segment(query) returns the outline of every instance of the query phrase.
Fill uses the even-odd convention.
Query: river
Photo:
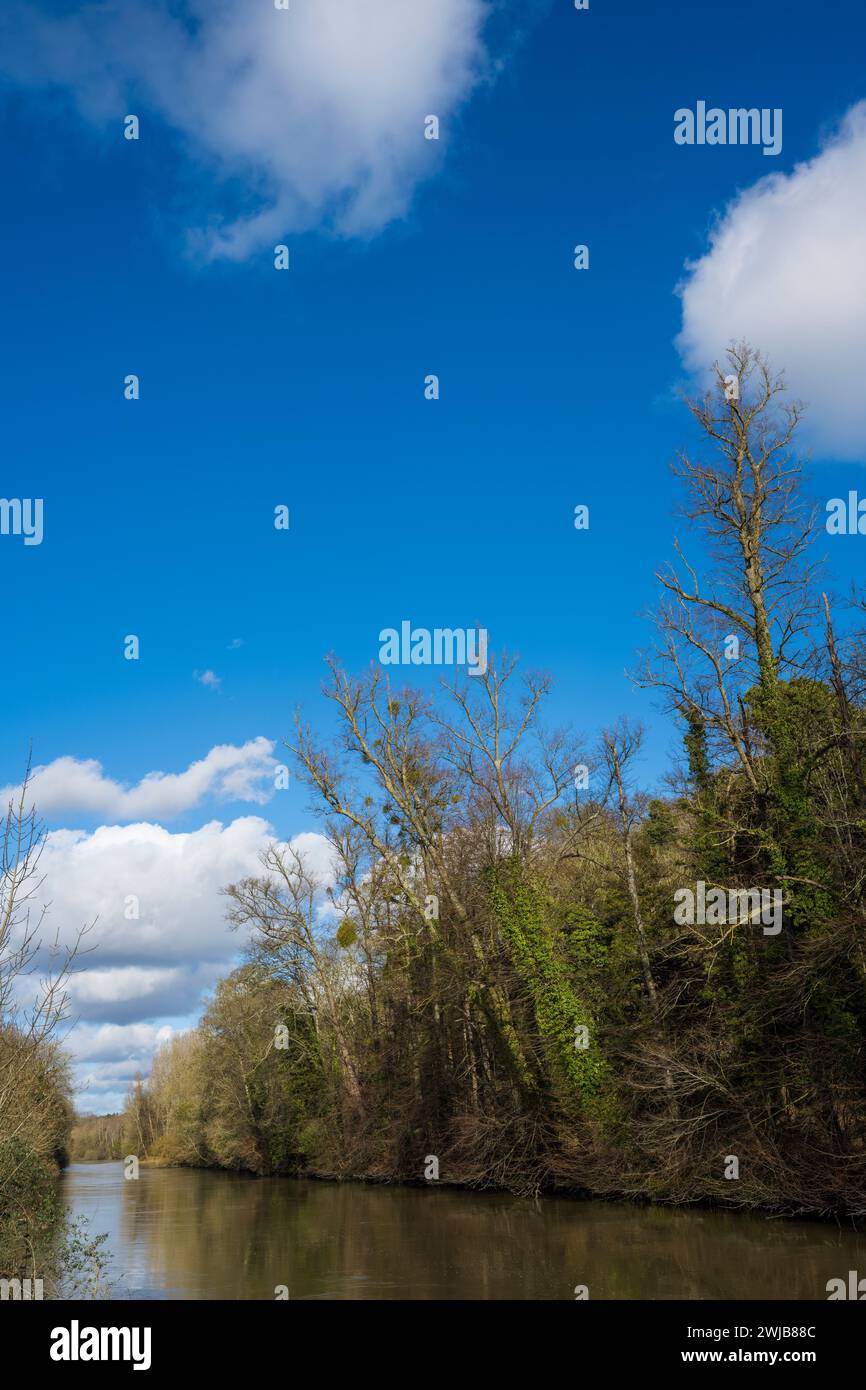
[[[65,1201],[75,1215],[87,1218],[92,1233],[107,1232],[114,1297],[144,1299],[273,1299],[282,1285],[291,1299],[574,1299],[577,1285],[586,1285],[591,1299],[827,1299],[826,1282],[856,1269],[866,1275],[866,1235],[815,1222],[789,1221],[703,1210],[677,1210],[547,1197],[528,1201],[503,1194],[246,1177],[219,1172],[141,1167],[138,1180],[125,1180],[119,1163],[73,1163],[61,1180]]]

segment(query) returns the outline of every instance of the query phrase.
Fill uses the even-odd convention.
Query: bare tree
[[[41,1108],[50,1104],[49,1094],[28,1085],[28,1076],[35,1068],[38,1055],[47,1056],[68,1014],[68,980],[88,927],[79,928],[71,942],[62,942],[60,928],[46,945],[43,935],[48,906],[41,901],[44,878],[40,866],[44,843],[44,828],[30,802],[31,769],[29,763],[21,787],[7,809],[0,833],[0,1027],[7,1043],[0,1050],[0,1136],[8,1140],[24,1132],[39,1132]],[[0,1173],[0,1185],[12,1175]]]
[[[815,529],[815,512],[802,498],[800,486],[802,467],[791,449],[803,408],[799,402],[786,403],[784,377],[774,374],[761,354],[745,343],[727,349],[727,369],[716,363],[714,388],[699,399],[686,402],[711,449],[708,459],[681,452],[674,473],[684,482],[688,500],[680,513],[689,524],[699,561],[689,562],[679,540],[674,543],[678,559],[656,574],[666,596],[654,618],[659,638],[638,669],[636,682],[665,691],[669,706],[704,729],[712,753],[733,753],[754,791],[760,780],[754,734],[744,702],[746,692],[757,685],[771,700],[780,680],[802,672],[811,654],[810,630],[816,615],[809,549]]]
[[[643,734],[641,729],[631,730],[624,720],[617,729],[605,731],[602,738],[605,755],[615,793],[617,811],[622,841],[626,884],[631,907],[643,977],[647,995],[653,1013],[657,1018],[659,1013],[658,992],[653,976],[635,868],[634,834],[641,821],[641,808],[627,793],[625,779],[629,765],[640,749]]]
[[[492,657],[483,676],[445,686],[462,717],[457,722],[434,712],[433,719],[441,731],[441,754],[458,772],[462,784],[474,792],[486,830],[488,854],[494,860],[504,850],[510,855],[538,858],[539,833],[552,809],[559,805],[575,778],[575,767],[581,755],[579,742],[564,730],[547,731],[540,726],[539,710],[550,689],[549,677],[532,674],[525,675],[521,695],[515,703],[508,703],[508,688],[517,660],[505,656],[499,664]],[[567,833],[558,838],[554,860],[567,856],[585,825],[574,817]]]

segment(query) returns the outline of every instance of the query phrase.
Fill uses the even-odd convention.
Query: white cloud
[[[814,159],[796,166],[790,174],[771,174],[735,197],[711,231],[709,251],[689,267],[682,286],[683,326],[677,344],[690,371],[703,372],[733,339],[745,339],[763,350],[777,369],[785,368],[791,393],[809,404],[804,437],[821,453],[844,459],[866,459],[866,391],[863,384],[863,365],[866,360],[866,257],[863,252],[863,230],[866,225],[866,101],[850,108],[837,132]]]
[[[110,969],[86,968],[73,974],[70,983],[70,995],[73,1011],[83,1005],[91,1010],[105,1008],[114,1010],[114,1006],[133,1002],[137,1008],[147,1013],[151,1012],[152,1001],[163,998],[166,992],[183,984],[183,971],[179,968],[129,966]],[[166,1009],[162,1007],[159,1013],[165,1013]]]
[[[154,1050],[180,1030],[169,1025],[157,1026],[141,1023],[123,1025],[105,1024],[97,1025],[81,1023],[75,1028],[66,1040],[66,1048],[72,1055],[77,1109],[82,1112],[119,1111],[123,1106],[125,1095],[136,1075],[148,1075]]]
[[[137,1023],[125,1025],[105,1024],[96,1025],[80,1023],[68,1038],[66,1047],[78,1063],[92,1062],[114,1067],[123,1067],[131,1063],[140,1063],[151,1055],[154,1048],[172,1037],[175,1031],[171,1026],[157,1026],[145,1023]]]
[[[81,963],[107,984],[107,970],[117,990],[115,1020],[129,1009],[121,1009],[121,967],[142,966],[149,970],[183,966],[188,974],[205,963],[225,966],[242,944],[225,923],[225,904],[219,890],[236,879],[259,872],[259,854],[274,839],[270,825],[259,816],[247,816],[224,825],[215,820],[192,832],[175,834],[159,825],[141,822],[126,826],[103,826],[91,833],[78,830],[56,830],[47,835],[40,867],[45,876],[42,898],[51,905],[46,926],[67,941],[82,924],[98,919],[86,945],[96,950]],[[122,1001],[138,1007],[138,1018],[179,1011],[174,1000],[171,1009],[154,1006],[153,995],[157,976],[151,976],[149,988],[136,999]],[[169,972],[161,977],[174,995],[175,977]],[[94,1000],[82,999],[84,1017]],[[188,997],[184,1006],[193,1008],[196,997]]]
[[[30,86],[57,84],[70,88],[84,117],[96,123],[121,122],[129,111],[143,118],[142,140],[148,138],[147,119],[151,111],[182,135],[191,154],[205,160],[221,178],[242,180],[246,202],[235,217],[212,225],[200,238],[205,255],[241,259],[292,231],[327,224],[343,235],[369,235],[405,213],[416,184],[436,166],[437,143],[424,139],[423,118],[437,114],[446,134],[448,121],[488,67],[481,32],[488,10],[484,0],[292,0],[289,11],[277,11],[269,0],[254,4],[228,0],[139,0],[133,5],[110,0],[84,6],[63,17],[44,17],[41,5],[5,3],[0,27],[0,70]]]
[[[210,794],[262,805],[272,796],[275,761],[272,756],[275,743],[260,736],[242,745],[219,745],[178,775],[155,771],[147,774],[131,788],[106,776],[99,761],[65,756],[35,768],[29,793],[41,816],[72,810],[113,820],[168,819],[188,811]],[[5,807],[20,789],[7,786],[0,791],[0,806]]]
[[[261,817],[243,817],[225,825],[214,821],[191,833],[175,834],[158,825],[103,826],[91,833],[73,830],[58,830],[47,835],[41,865],[45,880],[33,906],[50,905],[41,935],[47,943],[57,932],[61,941],[70,943],[83,923],[95,922],[69,981],[70,1018],[75,1021],[64,1043],[75,1059],[80,1108],[116,1108],[133,1073],[148,1074],[153,1048],[175,1031],[175,1023],[195,1017],[205,997],[235,964],[246,940],[228,927],[223,887],[261,871],[260,854],[275,839],[270,825]],[[323,884],[333,882],[333,849],[318,832],[302,832],[291,841]]]
[[[261,817],[248,815],[225,825],[215,820],[189,833],[175,833],[152,823],[101,827],[91,833],[78,830],[55,830],[46,837],[40,868],[45,878],[34,905],[48,908],[42,935],[47,942],[57,932],[62,943],[71,944],[81,927],[93,923],[70,981],[71,1013],[84,1020],[119,1024],[178,1017],[196,1011],[204,994],[229,970],[246,941],[226,923],[227,902],[220,891],[233,882],[262,872],[260,855],[275,839],[271,826]],[[324,835],[305,831],[290,842],[323,884],[333,883],[333,850]]]
[[[193,674],[194,678],[200,682],[203,686],[214,689],[218,691],[222,683],[222,678],[218,676],[212,670],[208,669],[200,673],[196,671]]]
[[[322,890],[334,886],[337,861],[337,853],[331,842],[325,837],[317,832],[303,832],[293,837],[290,843],[292,848],[302,859],[306,869]]]

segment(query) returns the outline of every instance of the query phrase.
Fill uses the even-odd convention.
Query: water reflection
[[[125,1181],[121,1163],[74,1164],[62,1180],[67,1205],[90,1221],[92,1231],[107,1231],[118,1298],[272,1299],[277,1285],[287,1285],[291,1299],[572,1299],[576,1285],[587,1284],[592,1299],[826,1299],[826,1281],[855,1269],[866,1275],[866,1236],[834,1227],[694,1210],[677,1211],[549,1198],[533,1201],[495,1194],[240,1177],[224,1173],[142,1168],[138,1181]]]

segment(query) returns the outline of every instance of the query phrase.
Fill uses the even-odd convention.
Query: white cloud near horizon
[[[118,1111],[123,1108],[125,1096],[136,1075],[147,1075],[153,1054],[158,1047],[184,1029],[168,1025],[157,1026],[139,1023],[125,1025],[81,1023],[73,1030],[65,1043],[73,1063],[76,1108],[79,1113]]]
[[[235,882],[265,873],[261,860],[268,848],[283,845],[266,819],[251,814],[226,824],[214,820],[190,832],[173,832],[155,823],[103,826],[91,832],[66,829],[50,831],[45,837],[39,865],[40,880],[29,901],[47,969],[51,943],[61,949],[73,947],[86,927],[68,979],[69,1015],[80,1022],[124,1026],[193,1015],[216,982],[233,968],[247,944],[246,933],[233,931],[227,919],[228,905],[223,890]],[[333,844],[318,831],[304,831],[288,840],[319,887],[323,906],[328,901],[324,890],[335,885],[336,859]],[[40,992],[39,975],[31,972],[21,983],[20,1003],[30,1005]],[[318,914],[324,930],[328,930],[326,910]]]
[[[155,1047],[168,1040],[179,1030],[169,1025],[158,1026],[142,1023],[122,1025],[110,1024],[89,1024],[83,1023],[78,1025],[67,1041],[67,1049],[77,1063],[94,1062],[104,1063],[107,1068],[123,1067],[130,1062],[139,1063],[150,1056]]]
[[[223,970],[244,944],[227,926],[221,889],[239,879],[260,872],[259,856],[274,839],[272,828],[261,816],[245,816],[226,825],[214,820],[189,833],[174,833],[157,824],[145,822],[100,827],[94,831],[54,830],[46,836],[40,866],[45,881],[38,900],[49,905],[44,937],[58,931],[66,944],[83,924],[96,922],[85,943],[90,954],[80,959],[79,966],[98,983],[77,1000],[82,1017],[106,1016],[105,1004],[114,1005],[113,1021],[122,1022],[184,1012],[194,1006],[201,985],[194,977],[205,964]],[[187,999],[178,1001],[177,970],[183,970],[187,983]],[[139,968],[140,991],[130,990],[132,966]]]
[[[92,923],[68,981],[69,1028],[63,1043],[74,1059],[80,1109],[117,1108],[135,1071],[148,1075],[153,1049],[175,1032],[178,1021],[195,1020],[212,988],[234,967],[247,942],[244,934],[232,931],[226,919],[227,903],[221,891],[231,883],[262,872],[260,855],[275,839],[272,827],[260,816],[246,816],[225,825],[214,820],[192,832],[174,833],[155,823],[100,827],[92,832],[62,829],[47,834],[40,866],[45,879],[34,898],[34,913],[48,907],[40,934],[46,944],[56,937],[69,946],[82,926]],[[334,883],[334,849],[322,834],[307,830],[290,841],[323,887]],[[36,977],[28,977],[30,994],[37,990]]]
[[[682,330],[676,342],[688,370],[702,376],[731,341],[745,339],[766,353],[775,369],[784,369],[791,395],[808,404],[802,436],[820,455],[846,460],[866,460],[866,392],[863,385],[863,365],[866,360],[866,258],[862,248],[866,221],[866,101],[848,110],[837,130],[813,159],[796,165],[789,174],[773,173],[738,194],[711,228],[707,253],[688,267],[678,291],[682,299]]]
[[[31,0],[6,0],[0,19],[0,73],[25,86],[66,88],[85,119],[98,127],[116,121],[120,140],[124,115],[139,114],[144,141],[151,112],[183,137],[185,152],[222,180],[241,181],[245,206],[199,230],[199,251],[206,257],[240,260],[289,233],[324,225],[346,236],[369,236],[405,214],[417,184],[435,170],[449,120],[491,68],[481,36],[488,9],[487,0],[293,0],[289,10],[276,10],[270,0],[252,6],[231,0],[136,0],[136,5],[109,0],[83,5],[62,16],[48,16]],[[443,127],[441,143],[425,140],[423,122],[428,114],[438,115]]]
[[[170,819],[196,807],[207,795],[264,805],[274,793],[274,770],[278,764],[273,757],[274,742],[260,736],[240,745],[217,745],[181,773],[150,772],[131,787],[106,776],[99,760],[63,756],[33,769],[28,800],[35,805],[41,817],[72,811],[116,821]],[[5,807],[20,794],[20,787],[8,786],[0,790],[0,807]]]

